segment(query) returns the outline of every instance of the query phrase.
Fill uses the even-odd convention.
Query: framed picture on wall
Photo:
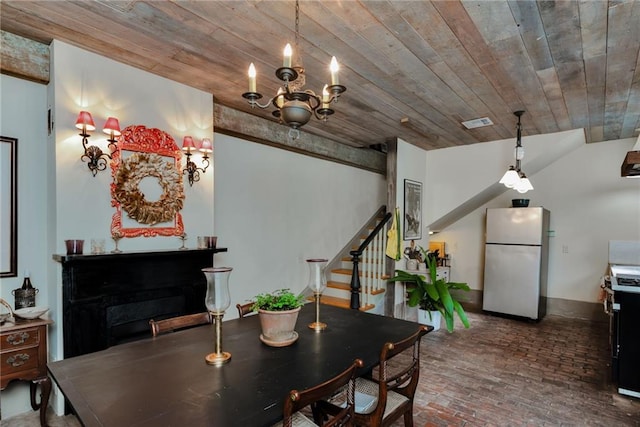
[[[422,183],[406,179],[404,181],[404,210],[403,233],[403,240],[414,240],[422,238],[422,228],[421,224],[422,212]]]
[[[0,208],[0,277],[17,277],[17,145],[18,139],[0,136],[0,172],[1,176],[0,181],[0,195],[1,199]]]

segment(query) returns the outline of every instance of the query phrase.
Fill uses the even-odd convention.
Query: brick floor
[[[421,342],[421,377],[414,404],[415,426],[640,426],[640,400],[619,395],[611,381],[608,347],[608,324],[547,315],[541,322],[517,320],[477,313],[468,313],[471,323],[471,329],[464,329],[458,322],[454,333],[441,330],[426,335]],[[404,425],[400,422],[393,425]]]

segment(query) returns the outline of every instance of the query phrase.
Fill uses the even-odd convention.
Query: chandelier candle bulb
[[[292,50],[291,46],[288,42],[284,49],[283,67],[287,68],[291,68],[292,60]]]
[[[248,70],[249,82],[249,92],[253,92],[254,93],[257,91],[256,88],[257,87],[256,82],[256,71],[255,67],[253,63],[251,63]]]
[[[242,97],[247,100],[251,108],[257,107],[263,109],[274,107],[272,114],[281,123],[290,127],[289,136],[290,140],[294,140],[301,136],[298,129],[305,125],[314,115],[317,120],[327,121],[328,117],[335,113],[330,104],[337,101],[339,97],[347,88],[339,84],[338,75],[339,67],[336,58],[332,57],[330,69],[331,73],[331,85],[326,87],[326,93],[316,93],[309,89],[304,89],[305,81],[305,71],[300,57],[299,40],[299,0],[296,0],[295,19],[295,45],[287,44],[284,51],[283,66],[275,70],[276,77],[283,83],[274,95],[263,105],[257,101],[264,96],[256,91],[255,81],[250,77],[254,75],[250,70],[249,92],[242,93]],[[296,55],[296,63],[292,66],[294,50]],[[253,69],[253,63],[249,69]]]
[[[282,107],[284,104],[284,90],[281,86],[278,90],[276,97],[276,104],[278,108],[282,108]]]
[[[339,83],[338,73],[339,69],[339,65],[334,55],[331,60],[330,66],[331,78],[331,84],[332,86],[340,84]]]
[[[329,98],[328,85],[325,84],[323,88],[322,97],[322,108],[329,108]]]

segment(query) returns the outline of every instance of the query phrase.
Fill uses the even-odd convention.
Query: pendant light
[[[534,189],[533,188],[532,184],[521,169],[521,161],[524,156],[524,150],[521,139],[521,116],[526,112],[523,110],[519,110],[512,113],[518,118],[517,127],[517,139],[514,154],[516,161],[515,166],[509,166],[509,168],[500,180],[499,183],[504,184],[507,188],[511,188],[522,194]]]

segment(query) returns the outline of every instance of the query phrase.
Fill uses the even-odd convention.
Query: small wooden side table
[[[53,322],[47,319],[21,320],[16,319],[15,323],[8,322],[0,327],[0,380],[1,390],[4,390],[11,381],[16,380],[30,381],[30,399],[33,410],[40,410],[40,426],[46,426],[46,412],[51,390],[51,382],[47,373],[47,326]],[[36,402],[36,389],[38,384],[42,385],[40,403]]]

